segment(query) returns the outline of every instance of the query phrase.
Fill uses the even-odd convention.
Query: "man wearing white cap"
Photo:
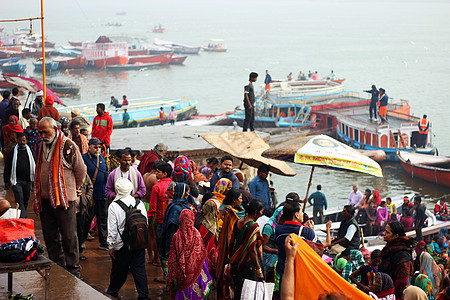
[[[33,103],[31,113],[33,118],[37,118],[42,107],[44,106],[43,99],[44,94],[42,90],[38,90],[36,93],[36,97]]]
[[[130,270],[134,278],[135,285],[138,293],[138,299],[148,299],[148,292],[147,279],[145,267],[145,249],[131,250],[124,246],[123,242],[120,235],[123,234],[125,225],[126,213],[116,201],[120,200],[127,206],[136,206],[136,199],[130,195],[134,185],[126,178],[120,177],[115,182],[115,189],[117,192],[113,202],[110,205],[108,211],[108,231],[107,242],[110,255],[112,259],[112,266],[110,278],[110,284],[107,291],[108,294],[117,297],[120,289],[125,282],[128,274],[128,270]],[[145,207],[142,201],[138,200],[137,209],[147,218]]]

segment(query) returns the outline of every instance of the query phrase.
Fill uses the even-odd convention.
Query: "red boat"
[[[68,41],[70,45],[76,47],[80,47],[82,46],[82,42],[80,41],[74,41],[70,40]]]
[[[153,30],[153,33],[164,33],[165,32],[165,28],[156,28],[156,26]]]
[[[86,64],[86,60],[84,57],[80,56],[79,57],[71,58],[54,58],[54,61],[58,61],[59,63],[59,67],[63,69],[75,69],[84,68]]]
[[[170,64],[183,64],[187,57],[188,56],[182,56],[180,57],[173,57],[169,63]]]
[[[135,56],[133,56],[128,58],[128,64],[143,63],[159,63],[162,65],[166,65],[170,63],[172,59],[173,53],[168,53],[170,54],[156,55]]]
[[[88,62],[88,66],[89,65],[99,68],[105,68],[106,66],[121,65],[126,65],[128,60],[128,58],[124,56],[112,56],[114,57],[109,57],[96,60],[92,60]]]
[[[148,55],[150,54],[148,49],[138,50],[134,50],[136,49],[130,50],[129,48],[128,53],[128,55],[131,56]]]
[[[431,182],[448,187],[450,187],[450,157],[434,156],[423,154],[406,152],[402,151],[398,151],[397,155],[404,170],[409,173],[412,177],[416,177]]]

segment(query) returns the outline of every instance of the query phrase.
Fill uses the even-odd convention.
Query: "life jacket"
[[[419,127],[419,133],[422,134],[428,134],[429,124],[429,120],[427,119],[422,118],[421,120],[420,118]]]

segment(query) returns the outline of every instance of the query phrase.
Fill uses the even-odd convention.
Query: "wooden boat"
[[[106,69],[109,70],[118,71],[135,70],[139,70],[149,68],[156,67],[160,65],[160,63],[140,63],[139,62],[132,64],[120,65],[116,65],[106,66]]]
[[[58,69],[59,63],[60,62],[52,61],[48,61],[50,62],[46,62],[45,65],[46,71],[55,71]],[[43,63],[41,62],[33,62],[35,72],[36,71],[42,71],[43,65]]]
[[[20,57],[12,57],[8,58],[0,59],[0,66],[1,66],[6,63],[16,63],[22,58]]]
[[[75,95],[79,94],[80,86],[75,84],[67,83],[64,82],[51,80],[52,81],[47,81],[46,84],[47,88],[51,89],[54,93],[58,94],[67,95]]]
[[[155,45],[148,45],[147,48],[149,52],[148,54],[151,55],[157,55],[173,53],[173,50],[169,48],[161,46]]]
[[[162,26],[157,27],[159,26],[155,26],[152,31],[154,33],[163,33],[165,32],[165,28],[160,27]]]
[[[416,153],[412,153],[401,151],[397,151],[397,155],[400,162],[404,170],[412,176],[431,182],[448,187],[450,187],[450,157],[437,156],[433,156],[424,154]]]
[[[208,44],[201,47],[203,51],[210,52],[226,52],[227,50],[226,46],[223,39],[209,39],[211,40],[207,40]]]
[[[130,56],[134,56],[149,55],[150,53],[151,52],[147,49],[129,49],[128,51],[128,55]]]
[[[18,73],[23,72],[26,70],[26,66],[25,64],[21,64],[16,62],[17,63],[4,63],[1,67],[3,73]]]
[[[198,54],[201,48],[201,47],[194,46],[177,43],[174,42],[161,40],[157,38],[154,39],[154,44],[156,45],[165,47],[171,49],[176,53],[185,54]]]
[[[157,63],[162,65],[166,65],[170,63],[173,55],[173,53],[169,53],[171,54],[155,55],[148,55],[136,56],[132,56],[128,58],[128,64],[142,63],[146,64],[153,63]]]
[[[82,45],[82,41],[76,41],[70,40],[68,41],[71,46],[77,47],[81,47]]]
[[[129,99],[129,106],[118,109],[110,107],[107,110],[112,118],[114,128],[121,128],[123,125],[123,109],[126,108],[128,113],[130,114],[130,123],[135,122],[139,126],[159,125],[159,113],[160,107],[164,108],[167,115],[173,105],[177,114],[177,120],[184,120],[197,113],[196,108],[198,103],[196,100],[178,99],[172,99],[153,97],[148,98],[134,99]],[[83,104],[67,107],[59,108],[60,113],[70,113],[71,110],[75,108],[79,109],[82,115],[92,122],[97,113],[96,112],[96,103],[89,104]],[[106,103],[106,107],[108,107],[108,103]]]
[[[59,62],[59,68],[64,69],[77,69],[84,68],[86,65],[86,59],[81,56],[73,58],[71,57],[57,57],[52,60]]]
[[[128,61],[128,57],[124,56],[114,56],[112,57],[107,57],[95,60],[91,60],[87,61],[87,66],[92,66],[98,68],[104,68],[108,66],[122,65],[126,65]]]
[[[184,62],[187,58],[187,56],[181,56],[179,57],[172,57],[171,61],[168,63],[172,65],[175,64],[183,64]]]
[[[266,96],[275,100],[282,100],[295,99],[301,97],[317,95],[329,94],[334,93],[339,93],[343,91],[345,86],[341,83],[337,83],[332,81],[289,81],[272,82],[271,85],[270,94]],[[264,94],[265,85],[264,84],[260,86],[260,93]]]

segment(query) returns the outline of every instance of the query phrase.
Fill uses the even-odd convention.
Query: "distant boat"
[[[17,63],[4,63],[1,67],[3,73],[18,73],[23,72],[26,70],[26,66],[25,64],[21,64],[16,62]]]
[[[226,46],[223,39],[209,39],[211,40],[207,40],[208,44],[201,47],[203,51],[212,52],[226,52],[227,50]]]
[[[196,46],[182,44],[169,41],[166,41],[155,38],[154,40],[154,44],[172,49],[174,53],[187,54],[198,54],[201,48]]]
[[[169,48],[161,46],[155,45],[148,45],[147,49],[149,50],[149,54],[152,55],[166,54],[174,52],[173,51],[173,50]]]
[[[60,62],[51,61],[50,62],[46,62],[45,65],[46,71],[55,71],[58,69],[59,63]],[[38,62],[33,62],[35,72],[36,71],[42,71],[43,65],[42,61]]]
[[[80,56],[76,57],[57,57],[53,59],[55,62],[59,62],[59,68],[62,69],[77,69],[84,68],[86,65],[86,60],[83,56]]]
[[[128,51],[128,55],[131,56],[132,56],[149,55],[150,53],[151,52],[147,49],[129,49]]]
[[[95,60],[91,60],[87,62],[89,66],[93,66],[97,68],[104,68],[108,66],[122,65],[126,65],[129,59],[125,56],[114,56],[112,57],[108,57]]]
[[[128,14],[124,11],[120,11],[122,12],[117,12],[116,15],[124,15]]]
[[[182,56],[178,57],[172,57],[171,61],[168,63],[172,65],[177,64],[183,64],[186,59],[187,59],[187,56]]]
[[[75,95],[79,94],[80,86],[75,84],[68,83],[57,81],[52,80],[46,82],[46,86],[54,92],[58,94],[71,95]]]
[[[159,26],[155,26],[152,31],[154,32],[152,33],[163,33],[165,32],[165,28],[163,28],[160,24]]]
[[[137,70],[149,68],[154,67],[156,67],[160,65],[160,63],[133,63],[135,64],[116,65],[106,66],[106,69],[109,70],[121,71],[130,70]]]
[[[142,63],[146,64],[151,63],[158,63],[162,65],[166,65],[170,63],[173,55],[173,53],[169,53],[171,54],[155,55],[148,55],[136,56],[132,56],[128,58],[128,64]]]
[[[1,66],[6,63],[14,63],[18,62],[21,58],[22,57],[12,57],[8,58],[0,59],[0,66]]]
[[[82,45],[82,41],[76,41],[70,40],[68,41],[71,46],[77,47],[81,47]]]

